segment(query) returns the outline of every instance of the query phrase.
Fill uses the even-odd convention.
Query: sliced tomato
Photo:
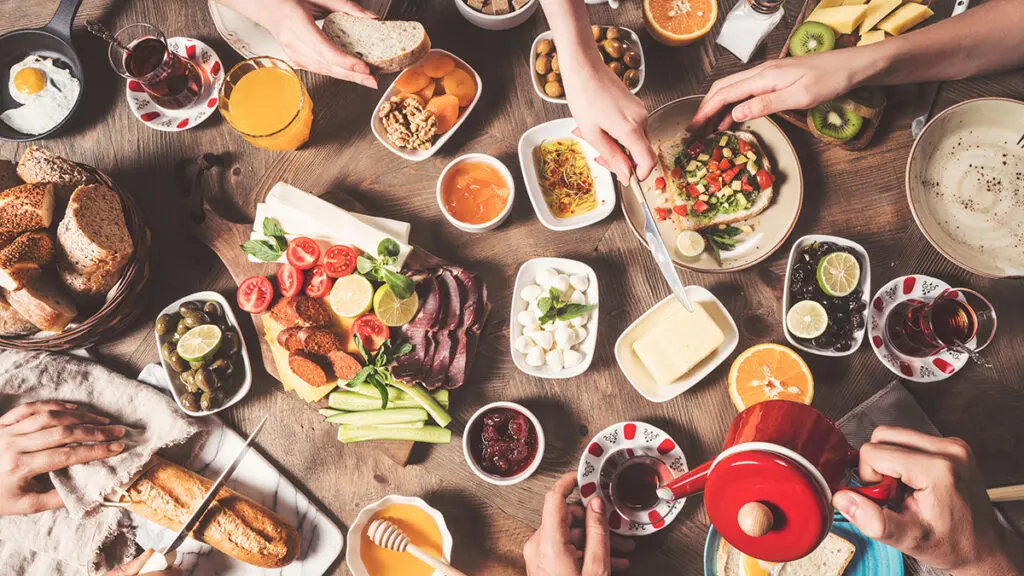
[[[741,181],[741,190],[745,192],[749,192],[753,191],[753,188],[748,181],[748,176],[744,175]]]
[[[732,167],[732,163],[727,158],[723,158],[719,163],[718,166],[719,170],[723,170],[722,171],[730,169]]]
[[[280,266],[276,275],[278,288],[282,296],[287,297],[291,297],[300,293],[303,287],[304,277],[303,272],[290,264],[286,263]]]
[[[323,265],[317,265],[310,269],[305,288],[305,294],[312,298],[323,298],[329,294],[333,285],[333,281],[328,275],[326,269]]]
[[[324,257],[323,266],[325,267],[327,275],[332,278],[338,278],[349,275],[356,269],[358,253],[355,249],[349,246],[339,245],[333,245],[326,250]]]
[[[359,336],[364,347],[368,350],[372,351],[377,350],[390,335],[389,329],[374,313],[368,313],[356,319],[352,325],[352,330],[354,334]]]
[[[655,183],[655,187],[657,190],[661,190],[665,189],[666,185],[666,182],[664,178],[660,176],[656,178]]]
[[[262,276],[254,276],[244,279],[238,288],[237,297],[237,303],[240,309],[251,314],[260,314],[266,311],[274,298],[274,289],[269,279]]]
[[[720,180],[717,179],[713,180],[708,180],[708,191],[712,193],[716,193],[722,189],[722,184]]]
[[[666,220],[669,214],[669,209],[662,207],[656,207],[654,211],[655,218],[659,221],[663,221]]]
[[[700,192],[696,185],[691,184],[687,186],[687,193],[691,198],[695,198],[699,196]]]
[[[773,180],[772,176],[768,172],[763,169],[757,170],[756,176],[760,190],[764,190],[772,186]]]
[[[316,241],[306,237],[297,237],[290,242],[286,252],[286,259],[291,265],[300,270],[307,270],[316,265],[320,258],[321,252],[319,245]]]
[[[689,156],[695,158],[701,154],[703,150],[703,141],[697,140],[692,143],[688,149]]]
[[[680,166],[677,166],[672,169],[671,173],[671,177],[674,179],[678,180],[681,176],[682,174],[682,170]]]
[[[750,144],[741,138],[737,138],[738,142],[738,147],[739,153],[744,155],[748,152],[752,150],[752,148]]]
[[[694,205],[694,211],[700,214],[704,213],[709,209],[709,205],[705,202],[699,199]]]
[[[721,147],[716,146],[713,151],[711,155],[711,162],[715,164],[719,163],[724,157],[722,151]]]
[[[687,216],[688,210],[686,205],[680,204],[673,206],[673,210],[677,215],[682,216]]]
[[[723,176],[724,183],[729,183],[735,178],[739,171],[744,169],[743,166],[738,166],[726,172]]]

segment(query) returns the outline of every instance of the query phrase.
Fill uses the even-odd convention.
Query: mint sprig
[[[580,316],[593,310],[597,307],[596,304],[579,304],[566,302],[562,301],[559,293],[553,286],[549,291],[548,295],[538,299],[537,305],[542,313],[539,321],[542,325],[556,320],[567,321]]]
[[[241,245],[243,251],[259,260],[266,262],[276,262],[286,250],[288,244],[285,233],[277,219],[268,217],[262,223],[263,234],[267,239],[256,239],[247,241]]]

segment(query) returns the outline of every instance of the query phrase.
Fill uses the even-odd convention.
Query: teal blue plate
[[[837,535],[856,545],[856,552],[852,561],[842,576],[904,576],[904,565],[902,555],[899,551],[889,546],[873,540],[865,536],[854,526],[847,522],[834,522],[831,531]],[[709,532],[705,545],[704,558],[704,576],[717,576],[716,557],[719,544],[721,540],[720,534],[712,527]]]

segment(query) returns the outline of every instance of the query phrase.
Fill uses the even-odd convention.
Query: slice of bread
[[[98,184],[79,187],[72,195],[64,217],[58,226],[57,235],[58,245],[58,262],[68,270],[82,274],[95,273],[102,270],[119,270],[126,264],[133,252],[134,247],[125,223],[122,206],[116,193],[108,187]]]
[[[773,565],[779,576],[842,576],[856,553],[856,548],[854,544],[830,532],[821,544],[809,555],[795,561]],[[744,572],[741,568],[742,554],[723,539],[720,543],[716,556],[717,576],[744,576]]]
[[[30,281],[41,273],[43,266],[53,261],[55,253],[53,237],[46,231],[34,231],[20,235],[9,245],[0,250],[0,287],[12,290],[18,290],[22,288]]]
[[[27,183],[39,183],[48,182],[54,184],[57,195],[64,202],[77,187],[96,182],[94,177],[76,164],[47,150],[31,145],[23,154],[17,166],[17,175]]]
[[[34,279],[22,289],[13,291],[0,287],[0,292],[10,305],[22,316],[42,331],[59,332],[65,329],[68,325],[78,314],[77,308],[70,298],[65,294],[55,279],[48,275],[41,275]]]
[[[6,160],[0,160],[0,192],[22,184],[21,179],[17,176],[16,168],[14,163]]]
[[[0,337],[5,337],[22,336],[34,333],[39,330],[35,325],[30,322],[9,304],[4,297],[0,294]]]
[[[674,216],[673,219],[681,230],[699,230],[720,225],[726,225],[750,219],[764,211],[770,204],[774,193],[773,188],[769,187],[761,192],[751,206],[743,210],[726,214],[720,214],[710,219],[700,217],[696,214],[690,214],[684,217]],[[668,189],[674,194],[683,194],[687,183],[684,178],[680,179],[672,178],[671,172],[675,164],[676,157],[685,152],[684,147],[688,143],[681,138],[662,142],[657,147],[659,165],[668,185]],[[771,171],[771,166],[756,137],[751,133],[744,131],[722,131],[721,133],[731,134],[749,143],[763,161],[766,170]]]
[[[29,231],[48,228],[52,223],[54,211],[54,185],[50,183],[32,183],[16,186],[0,192],[0,246],[4,246],[23,233]]]
[[[78,272],[65,263],[58,261],[57,268],[59,278],[72,293],[73,298],[81,305],[85,307],[91,307],[95,305],[105,297],[120,279],[123,267],[112,268],[106,267],[101,267],[90,272]]]
[[[354,16],[339,12],[330,15],[324,20],[323,31],[337,46],[346,52],[365,61],[373,72],[391,73],[400,71],[424,58],[430,52],[430,40],[420,22],[404,21],[384,21]]]

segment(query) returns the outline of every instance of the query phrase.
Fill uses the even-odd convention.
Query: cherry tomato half
[[[374,313],[368,313],[355,320],[352,326],[353,333],[359,336],[364,347],[369,351],[376,351],[390,335],[389,329]]]
[[[297,237],[290,242],[286,252],[286,260],[293,266],[299,270],[307,270],[316,265],[320,258],[321,252],[319,245],[316,241],[306,237]]]
[[[276,274],[278,288],[282,296],[287,297],[291,297],[300,293],[302,289],[304,281],[304,277],[303,272],[299,270],[291,264],[285,263],[280,266]]]
[[[253,276],[246,279],[240,284],[237,294],[237,303],[240,309],[252,314],[260,314],[266,311],[274,297],[274,289],[270,281],[266,277],[260,276]]]
[[[338,278],[350,275],[356,269],[358,253],[355,249],[349,246],[339,245],[333,245],[326,250],[324,257],[323,266],[325,267],[327,275],[332,278]]]
[[[333,285],[333,280],[329,278],[323,265],[315,265],[309,272],[305,288],[305,293],[312,298],[322,298],[328,295]]]

